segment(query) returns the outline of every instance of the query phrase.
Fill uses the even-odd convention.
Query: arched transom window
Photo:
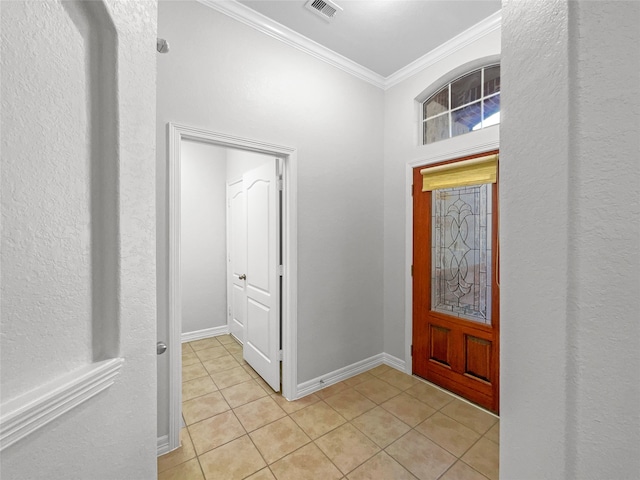
[[[448,84],[424,101],[422,110],[423,132],[423,144],[427,144],[459,135],[500,123],[500,65],[491,65],[468,73]]]

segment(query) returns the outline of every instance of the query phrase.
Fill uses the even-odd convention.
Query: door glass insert
[[[489,325],[491,324],[491,281],[492,267],[491,240],[492,231],[491,184],[483,184],[471,186],[434,190],[432,200],[432,310]]]

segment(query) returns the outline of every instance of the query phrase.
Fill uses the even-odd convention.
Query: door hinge
[[[412,278],[414,274],[414,267],[415,266],[411,265],[411,274]]]
[[[412,197],[414,194],[414,186],[413,183],[410,187],[410,193]]]
[[[279,350],[278,353],[278,361],[283,361],[283,350]]]
[[[277,181],[278,190],[281,191],[283,191],[283,178],[281,177],[279,177]]]
[[[283,276],[284,272],[284,270],[283,265],[279,265],[278,268],[278,274],[279,276]]]
[[[410,350],[410,355],[413,356],[413,345],[411,345]]]

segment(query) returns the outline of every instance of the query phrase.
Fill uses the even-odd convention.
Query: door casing
[[[282,364],[282,392],[284,397],[290,400],[297,398],[297,244],[297,152],[295,148],[225,134],[170,122],[167,124],[169,147],[168,156],[169,222],[168,322],[169,388],[170,393],[169,422],[169,451],[178,448],[180,444],[179,437],[181,424],[181,326],[180,245],[180,144],[183,139],[265,154],[283,159],[283,173],[282,252],[283,265],[282,288],[282,325],[281,329],[283,357]]]

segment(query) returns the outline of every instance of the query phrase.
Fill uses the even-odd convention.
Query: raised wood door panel
[[[243,174],[243,182],[246,216],[247,253],[246,258],[246,312],[244,334],[243,357],[274,391],[280,391],[280,285],[278,267],[280,242],[279,195],[277,173],[277,161],[272,161]]]
[[[491,313],[490,325],[432,309],[432,284],[434,276],[432,269],[432,238],[434,231],[432,220],[433,195],[431,191],[422,192],[421,167],[414,169],[413,274],[413,373],[495,412],[499,411],[499,287],[497,281],[497,184],[491,185],[489,198],[492,206],[491,225],[492,229],[491,256],[490,294],[486,293],[492,303],[486,307]],[[467,157],[453,161],[470,159],[475,157]]]

